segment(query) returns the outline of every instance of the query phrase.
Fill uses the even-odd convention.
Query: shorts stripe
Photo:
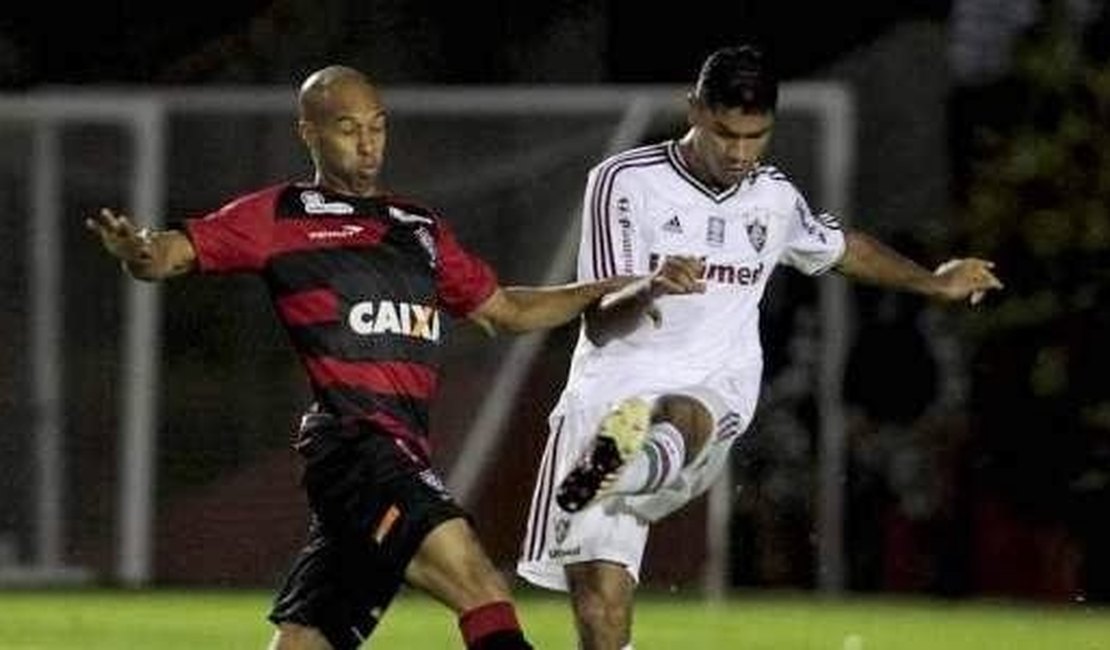
[[[656,481],[659,480],[660,474],[659,468],[661,451],[654,440],[649,440],[643,449],[649,463],[648,470],[648,475],[644,483],[644,487],[642,492],[648,492],[654,490]]]
[[[659,441],[652,441],[654,445],[657,449],[661,466],[661,470],[657,479],[657,484],[652,486],[653,491],[657,490],[662,487],[670,472],[671,459],[666,449],[664,449]]]
[[[548,451],[544,456],[539,471],[540,481],[533,496],[532,507],[532,518],[528,543],[528,560],[537,560],[541,559],[546,540],[546,535],[550,513],[551,494],[554,486],[559,444],[561,440],[565,417],[560,417],[552,444]]]
[[[730,411],[720,420],[715,436],[717,440],[721,440],[730,438],[742,432],[740,415],[736,412]]]
[[[372,536],[375,543],[381,544],[386,536],[392,529],[401,515],[401,511],[396,504],[391,504],[379,521]]]

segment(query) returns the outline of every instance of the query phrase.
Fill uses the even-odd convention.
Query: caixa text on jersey
[[[365,335],[394,334],[414,337],[438,342],[440,335],[440,320],[438,310],[430,306],[387,300],[380,301],[364,301],[353,304],[350,309],[347,320],[349,326],[356,334]]]

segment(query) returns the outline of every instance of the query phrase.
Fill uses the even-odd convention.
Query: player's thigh
[[[682,435],[685,441],[688,459],[693,458],[711,438],[716,428],[714,415],[709,406],[702,398],[679,393],[661,395],[654,402],[652,414],[652,422],[667,422],[674,426]]]
[[[635,515],[608,502],[573,513],[564,512],[556,502],[557,486],[591,443],[596,433],[597,425],[612,406],[606,402],[590,402],[569,399],[551,418],[551,433],[539,468],[526,523],[526,531],[517,565],[517,573],[528,582],[547,589],[569,591],[563,566],[591,561],[614,562],[630,575],[632,581],[637,580],[648,533],[647,525]]]
[[[441,523],[427,535],[405,570],[405,578],[408,583],[428,593],[455,611],[461,613],[490,602],[508,600],[510,596],[507,585],[482,547],[473,529],[465,518],[456,518]]]
[[[430,470],[414,463],[393,441],[384,435],[372,434],[357,438],[325,439],[316,453],[306,454],[305,483],[313,516],[310,538],[295,561],[275,601],[270,620],[277,624],[289,623],[318,629],[336,650],[352,650],[370,636],[405,579],[406,569],[430,536],[443,522],[464,518],[467,514],[452,500],[439,479]]]
[[[758,396],[758,389],[727,374],[722,373],[708,378],[704,382],[679,388],[671,392],[667,397],[674,401],[669,410],[680,418],[697,421],[699,428],[706,427],[708,435],[704,446],[728,440],[744,432],[752,419]],[[655,409],[660,408],[658,401]]]

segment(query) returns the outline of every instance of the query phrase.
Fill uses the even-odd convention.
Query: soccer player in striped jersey
[[[564,390],[550,417],[548,442],[539,466],[517,573],[537,586],[570,592],[582,649],[615,650],[630,647],[633,596],[650,525],[706,491],[726,461],[730,447],[752,420],[760,386],[763,360],[759,332],[759,305],[771,274],[781,264],[814,276],[832,270],[853,279],[922,294],[944,301],[980,301],[984,292],[1001,287],[990,262],[978,259],[954,260],[931,272],[859,231],[843,231],[835,216],[813,212],[786,174],[761,161],[775,124],[777,78],[763,51],[747,45],[720,49],[706,59],[688,99],[688,130],[680,138],[619,153],[596,166],[587,178],[577,276],[584,281],[648,272],[676,254],[704,259],[705,292],[697,296],[663,297],[653,304],[663,317],[656,327],[645,323],[642,298],[604,300],[586,313]]]
[[[439,352],[445,333],[444,312],[473,320],[488,329],[518,332],[553,327],[572,319],[605,294],[621,288],[649,300],[656,294],[699,291],[700,261],[687,258],[675,260],[659,272],[551,287],[501,287],[492,269],[457,243],[446,221],[426,207],[388,192],[379,183],[386,136],[386,112],[375,87],[357,70],[334,65],[311,74],[299,89],[299,133],[315,165],[315,178],[309,183],[282,183],[241,196],[208,215],[187,219],[183,230],[150,231],[136,227],[129,218],[104,209],[86,224],[136,279],[159,280],[188,273],[255,273],[265,281],[275,308],[310,379],[316,403],[303,418],[295,446],[305,459],[304,482],[311,510],[310,538],[294,562],[268,616],[276,626],[272,650],[352,650],[369,636],[403,582],[422,589],[454,610],[467,648],[505,650],[530,648],[518,623],[507,585],[482,549],[463,510],[453,500],[429,464],[428,409],[437,387]]]

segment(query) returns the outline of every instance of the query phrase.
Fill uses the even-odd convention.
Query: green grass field
[[[637,603],[635,641],[638,650],[682,649],[801,650],[1110,650],[1110,609],[1083,606],[1045,607],[948,601],[846,599],[826,600],[811,596],[771,596],[748,593],[720,605],[650,594]],[[0,591],[0,649],[7,650],[232,650],[263,650],[272,632],[264,617],[269,601],[269,593],[232,591],[11,591]],[[368,647],[403,649],[457,649],[462,647],[452,617],[443,607],[421,597],[406,595],[397,600]],[[549,596],[524,591],[520,598],[520,614],[536,648],[573,650],[572,623],[565,603]]]

